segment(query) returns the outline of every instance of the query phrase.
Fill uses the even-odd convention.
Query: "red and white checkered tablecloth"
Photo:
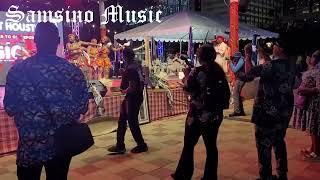
[[[171,91],[173,98],[173,108],[170,108],[167,96],[165,90],[148,90],[149,109],[150,117],[151,121],[170,116],[181,114],[187,112],[187,108],[188,109],[186,96],[182,90],[183,89],[173,89]],[[17,150],[18,142],[18,135],[16,127],[13,118],[9,117],[4,110],[0,110],[0,154],[3,154]],[[121,103],[124,98],[124,95],[116,95],[104,97],[104,102],[105,112],[104,116],[116,118],[119,117]],[[90,100],[89,103],[88,112],[84,115],[81,116],[80,121],[86,123],[98,116],[97,115],[96,105],[94,100]]]
[[[173,107],[171,108],[169,104],[169,100],[167,97],[166,91],[164,90],[148,90],[149,111],[150,117],[151,120],[155,120],[170,116],[178,115],[179,114],[186,113],[188,109],[187,97],[181,88],[176,88],[178,89],[172,89],[171,91],[173,98]]]
[[[14,151],[17,149],[18,145],[18,133],[13,118],[9,117],[5,111],[4,110],[0,110],[0,154]]]

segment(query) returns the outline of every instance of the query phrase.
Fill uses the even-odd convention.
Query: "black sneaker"
[[[121,148],[115,145],[109,148],[108,149],[109,152],[120,154],[124,154],[126,152],[126,148],[125,147]]]
[[[139,146],[140,145],[137,146],[131,150],[131,153],[136,153],[134,154],[145,152],[149,151],[148,150],[148,146],[146,145],[141,145]]]
[[[287,175],[279,175],[278,180],[288,180],[288,179]]]
[[[244,112],[240,112],[240,113],[235,112],[230,114],[229,113],[229,117],[243,116],[245,116],[245,113]]]
[[[188,179],[182,176],[181,177],[176,175],[174,172],[173,174],[169,175],[173,178],[171,179],[178,180],[185,180]]]

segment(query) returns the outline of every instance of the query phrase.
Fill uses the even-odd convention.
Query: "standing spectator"
[[[56,56],[57,47],[60,42],[58,30],[54,24],[50,23],[39,23],[36,28],[35,33],[35,41],[37,48],[37,54],[13,66],[8,73],[4,101],[5,109],[9,116],[13,116],[19,133],[19,143],[17,151],[17,175],[19,180],[40,180],[41,170],[44,165],[48,180],[67,180],[67,175],[72,157],[58,157],[55,148],[54,135],[57,129],[63,126],[75,123],[80,118],[80,114],[86,113],[88,106],[88,99],[89,95],[86,82],[84,76],[79,68],[65,60]]]
[[[258,90],[253,109],[252,121],[255,125],[256,146],[257,146],[259,166],[260,180],[270,180],[274,178],[272,175],[272,168],[271,157],[272,148],[274,148],[276,160],[277,160],[277,172],[280,180],[287,180],[288,163],[287,162],[287,153],[285,139],[286,131],[288,127],[293,108],[294,101],[293,92],[295,77],[295,69],[293,64],[291,64],[287,57],[285,44],[281,41],[278,41],[273,48],[273,55],[275,59],[266,64],[253,67],[249,73],[241,79],[245,81],[252,81],[256,77],[260,77]],[[251,62],[245,62],[250,66]]]
[[[233,113],[229,115],[229,117],[240,116],[245,116],[243,105],[243,103],[241,95],[241,91],[245,84],[245,82],[239,79],[239,77],[244,75],[245,71],[244,57],[242,56],[241,52],[236,52],[231,58],[232,62],[230,64],[230,68],[235,75],[237,79],[236,78],[235,86],[233,89],[233,91],[232,96],[233,94],[234,111]]]
[[[320,88],[320,69],[316,67],[320,60],[320,50],[313,53],[309,63],[309,70],[304,73],[302,79],[302,83],[298,89],[298,93],[305,97],[306,97],[306,109],[305,114],[306,114],[305,118],[297,118],[298,121],[294,121],[293,124],[296,128],[302,129],[304,131],[306,130],[311,136],[311,140],[312,144],[310,149],[301,151],[306,159],[314,159],[319,157],[320,155],[320,108],[319,110],[320,104],[320,96],[319,92]]]
[[[133,153],[140,153],[148,151],[148,147],[143,138],[141,132],[139,125],[139,121],[138,117],[139,113],[143,100],[144,78],[142,73],[142,69],[141,65],[135,59],[135,52],[131,49],[127,48],[123,50],[123,56],[126,63],[126,67],[122,75],[122,81],[120,86],[122,93],[126,94],[125,98],[122,103],[120,113],[118,124],[117,135],[117,143],[113,146],[108,149],[109,152],[119,153],[122,154],[126,152],[124,140],[125,135],[127,127],[127,121],[128,123],[133,137],[137,144],[137,146],[130,151]]]
[[[198,56],[201,66],[195,68],[190,74],[190,69],[185,70],[184,88],[191,96],[190,108],[187,117],[185,127],[184,145],[178,166],[175,172],[172,176],[175,180],[189,180],[192,178],[194,167],[194,148],[197,143],[200,136],[203,137],[207,152],[207,156],[203,180],[217,180],[218,157],[217,140],[218,131],[223,119],[223,109],[227,109],[229,106],[230,92],[228,82],[222,69],[218,64],[213,61],[216,57],[215,49],[210,45],[203,45],[198,52]]]
[[[305,68],[302,68],[301,64],[303,63],[296,64],[296,76],[294,94],[294,108],[293,113],[291,119],[292,124],[294,128],[300,129],[303,131],[307,130],[306,129],[305,123],[307,116],[306,112],[309,103],[307,97],[298,92],[299,87],[300,87],[302,82],[302,78],[303,74],[311,68],[310,63],[310,57],[308,56],[307,55]],[[309,149],[302,149],[301,152],[303,154],[307,153],[311,153],[311,150]]]

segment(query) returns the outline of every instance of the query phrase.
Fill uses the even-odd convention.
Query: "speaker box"
[[[100,94],[103,98],[106,94],[108,90],[106,86],[105,86],[98,80],[91,80],[88,82],[90,86],[89,85],[89,89],[90,97],[91,99],[95,98],[93,96],[92,89],[90,88],[91,86],[95,86],[100,93]]]

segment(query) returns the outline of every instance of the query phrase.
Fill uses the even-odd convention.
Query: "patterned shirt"
[[[249,73],[241,78],[242,80],[247,81],[252,81],[256,77],[260,77],[258,89],[253,108],[252,122],[259,126],[259,127],[272,128],[278,125],[287,126],[289,122],[293,109],[294,101],[293,91],[295,82],[295,70],[294,65],[289,60],[285,59],[278,59],[266,64],[253,67]]]
[[[10,70],[7,76],[7,82],[5,92],[4,103],[5,109],[9,116],[13,116],[19,133],[19,141],[17,153],[17,165],[28,167],[42,164],[55,156],[54,145],[54,140],[53,136],[56,129],[62,126],[79,120],[81,114],[87,113],[88,105],[88,93],[87,84],[80,69],[63,59],[56,56],[41,56],[36,55],[21,62],[14,65]]]
[[[218,120],[219,119],[222,118],[223,109],[228,109],[230,96],[230,92],[228,83],[222,68],[216,63],[213,63],[208,69],[202,66],[196,68],[191,72],[187,81],[187,85],[184,89],[190,94],[191,98],[190,109],[188,115],[188,123],[191,124],[194,119],[200,120],[202,122],[214,121],[218,115]]]

